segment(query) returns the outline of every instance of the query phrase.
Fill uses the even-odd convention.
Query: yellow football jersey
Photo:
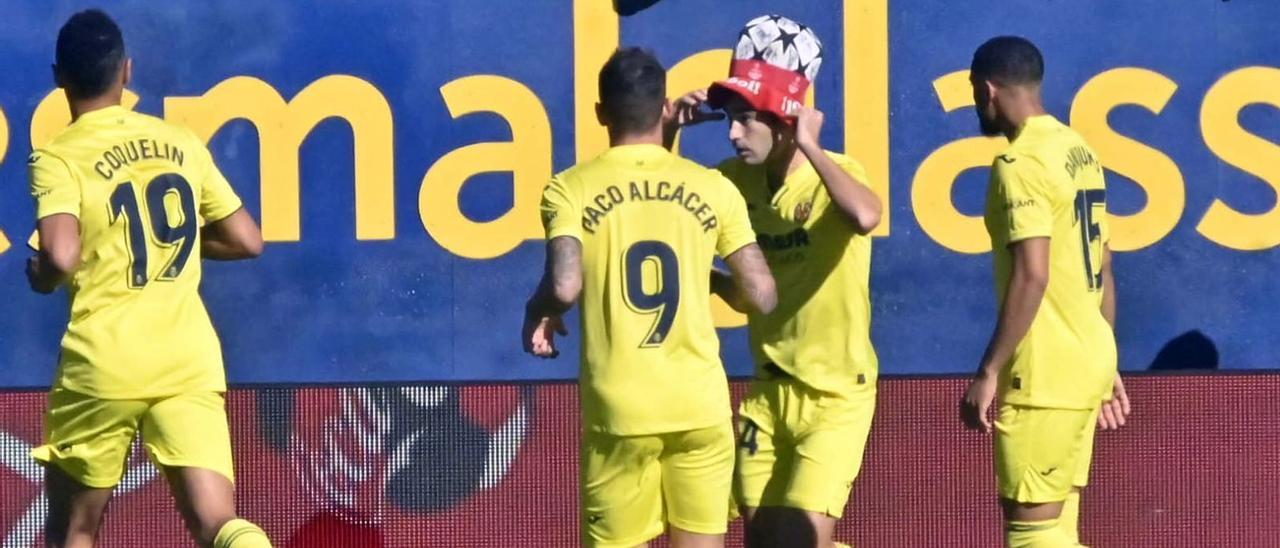
[[[817,171],[808,162],[788,175],[776,193],[769,188],[764,166],[752,166],[736,158],[723,162],[718,168],[738,187],[748,204],[749,216],[778,286],[778,307],[768,315],[751,315],[748,319],[750,338],[757,370],[770,362],[805,384],[820,391],[847,396],[875,389],[879,362],[870,339],[870,313],[869,280],[872,238],[857,234],[851,222],[835,207]],[[867,181],[865,170],[854,160],[838,153],[826,153],[858,181]]]
[[[541,208],[547,239],[564,236],[580,239],[583,246],[584,285],[581,299],[583,340],[580,390],[585,425],[592,430],[619,435],[641,435],[705,428],[731,419],[729,395],[710,306],[710,270],[716,255],[724,257],[755,241],[741,196],[720,174],[654,145],[615,146],[596,158],[556,175],[544,191]]]
[[[1106,394],[1115,376],[1117,363],[1114,334],[1100,311],[1103,292],[1101,273],[1102,250],[1109,237],[1103,168],[1082,138],[1073,130],[1047,115],[1031,118],[1011,145],[994,160],[984,220],[992,241],[997,293],[1002,305],[1011,274],[1010,243],[1037,237],[1050,238],[1050,269],[1048,285],[1041,306],[1025,338],[1018,344],[1010,365],[1002,370],[1000,386],[1003,402],[1017,405],[1071,409],[1093,409]]]
[[[200,225],[227,217],[241,207],[241,202],[216,166],[203,142],[187,129],[116,106],[84,114],[46,146],[36,150],[28,160],[32,195],[35,199],[38,219],[60,213],[78,216],[82,243],[81,265],[69,281],[71,316],[63,341],[57,385],[86,394],[108,399],[132,399],[158,397],[196,390],[225,391],[225,379],[219,342],[198,292],[201,275]]]

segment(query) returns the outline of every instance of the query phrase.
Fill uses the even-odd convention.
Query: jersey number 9
[[[657,317],[647,336],[640,344],[640,348],[652,348],[661,346],[672,327],[677,313],[680,301],[680,283],[678,259],[670,246],[663,242],[649,240],[637,242],[628,248],[624,256],[625,280],[624,295],[629,307],[639,313],[646,314],[656,313]],[[657,268],[656,291],[649,293],[644,286],[644,264],[653,262]]]

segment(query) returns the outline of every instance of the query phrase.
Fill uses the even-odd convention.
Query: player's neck
[[[106,93],[100,96],[88,99],[73,99],[69,100],[69,105],[71,114],[72,122],[74,122],[84,115],[94,111],[120,105],[122,101],[122,93]]]
[[[1016,103],[1010,107],[1005,116],[1005,128],[1002,132],[1009,142],[1013,142],[1020,134],[1030,118],[1037,116],[1045,115],[1046,112],[1041,101],[1038,98]]]
[[[783,185],[787,177],[806,163],[807,159],[793,141],[784,141],[778,144],[780,148],[768,158],[764,165],[770,189],[775,191]]]
[[[640,133],[625,133],[609,131],[609,141],[610,147],[614,147],[632,145],[652,145],[663,146],[664,144],[662,125],[659,124],[652,130]]]

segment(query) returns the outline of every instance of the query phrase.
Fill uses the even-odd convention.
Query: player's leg
[[[785,507],[785,499],[795,456],[794,446],[783,412],[794,394],[785,379],[754,380],[739,409],[739,438],[736,459],[734,491],[744,522],[744,533],[747,546],[774,546],[785,540],[811,544],[816,536],[805,512]]]
[[[192,392],[154,401],[142,421],[143,440],[152,457],[164,471],[179,511],[193,538],[202,546],[220,548],[265,548],[271,545],[263,531],[248,521],[236,518],[234,481],[229,429],[222,395],[214,392]]]
[[[46,467],[45,482],[46,495],[49,503],[45,529],[47,545],[51,547],[82,548],[93,548],[108,503],[114,489],[89,487],[79,482],[56,466]]]
[[[730,512],[734,462],[734,431],[731,423],[726,421],[723,425],[685,432],[664,435],[664,450],[660,460],[662,468],[662,483],[672,548],[723,548]]]
[[[50,393],[45,429],[45,443],[32,451],[32,456],[46,467],[46,494],[49,504],[45,530],[48,546],[88,547],[93,545],[113,489],[122,476],[139,420],[146,407],[144,402],[117,400],[104,400],[56,387]]]
[[[794,388],[798,393],[787,413],[793,416],[795,435],[795,456],[784,501],[786,507],[802,511],[814,536],[813,543],[804,545],[822,548],[833,546],[835,527],[847,504],[853,484],[860,470],[876,407],[875,392],[845,397],[835,397],[798,385]]]
[[[1094,410],[1086,427],[1075,469],[1075,473],[1072,483],[1073,488],[1064,502],[1063,508],[1059,519],[1060,526],[1074,544],[1079,546],[1080,510],[1082,492],[1087,485],[1091,466],[1094,446],[1094,435],[1096,431],[1098,410]]]
[[[774,468],[778,466],[776,453],[773,446],[772,397],[772,381],[752,380],[748,393],[739,406],[736,433],[738,437],[735,457],[733,498],[743,522],[745,540],[749,546],[751,542],[753,524],[770,485],[770,480],[774,475]],[[779,490],[774,486],[773,491]]]
[[[843,512],[854,480],[859,472],[875,409],[875,393],[855,397],[839,398],[819,393],[795,382],[789,382],[780,396],[775,419],[780,419],[791,433],[785,442],[789,467],[775,471],[775,482],[782,486],[780,498],[755,510],[750,529],[752,545],[820,547],[834,546],[835,525]]]
[[[612,547],[625,548],[644,546],[663,532],[663,509],[661,470],[658,460],[662,450],[662,439],[658,436],[618,436],[597,432],[588,432],[583,435],[580,473],[581,481],[583,544],[588,547]]]
[[[1070,547],[1076,545],[1059,524],[1063,504],[1070,494],[1087,425],[1092,416],[1090,411],[1034,408],[1003,405],[996,426],[995,446],[996,468],[1006,527],[1006,539],[1011,548],[1049,548]]]

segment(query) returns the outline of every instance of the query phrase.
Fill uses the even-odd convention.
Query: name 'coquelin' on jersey
[[[185,162],[185,155],[182,149],[175,145],[149,138],[142,138],[116,144],[102,151],[100,160],[94,163],[94,169],[104,180],[111,180],[117,170],[140,160],[160,159],[169,161],[181,168]]]

